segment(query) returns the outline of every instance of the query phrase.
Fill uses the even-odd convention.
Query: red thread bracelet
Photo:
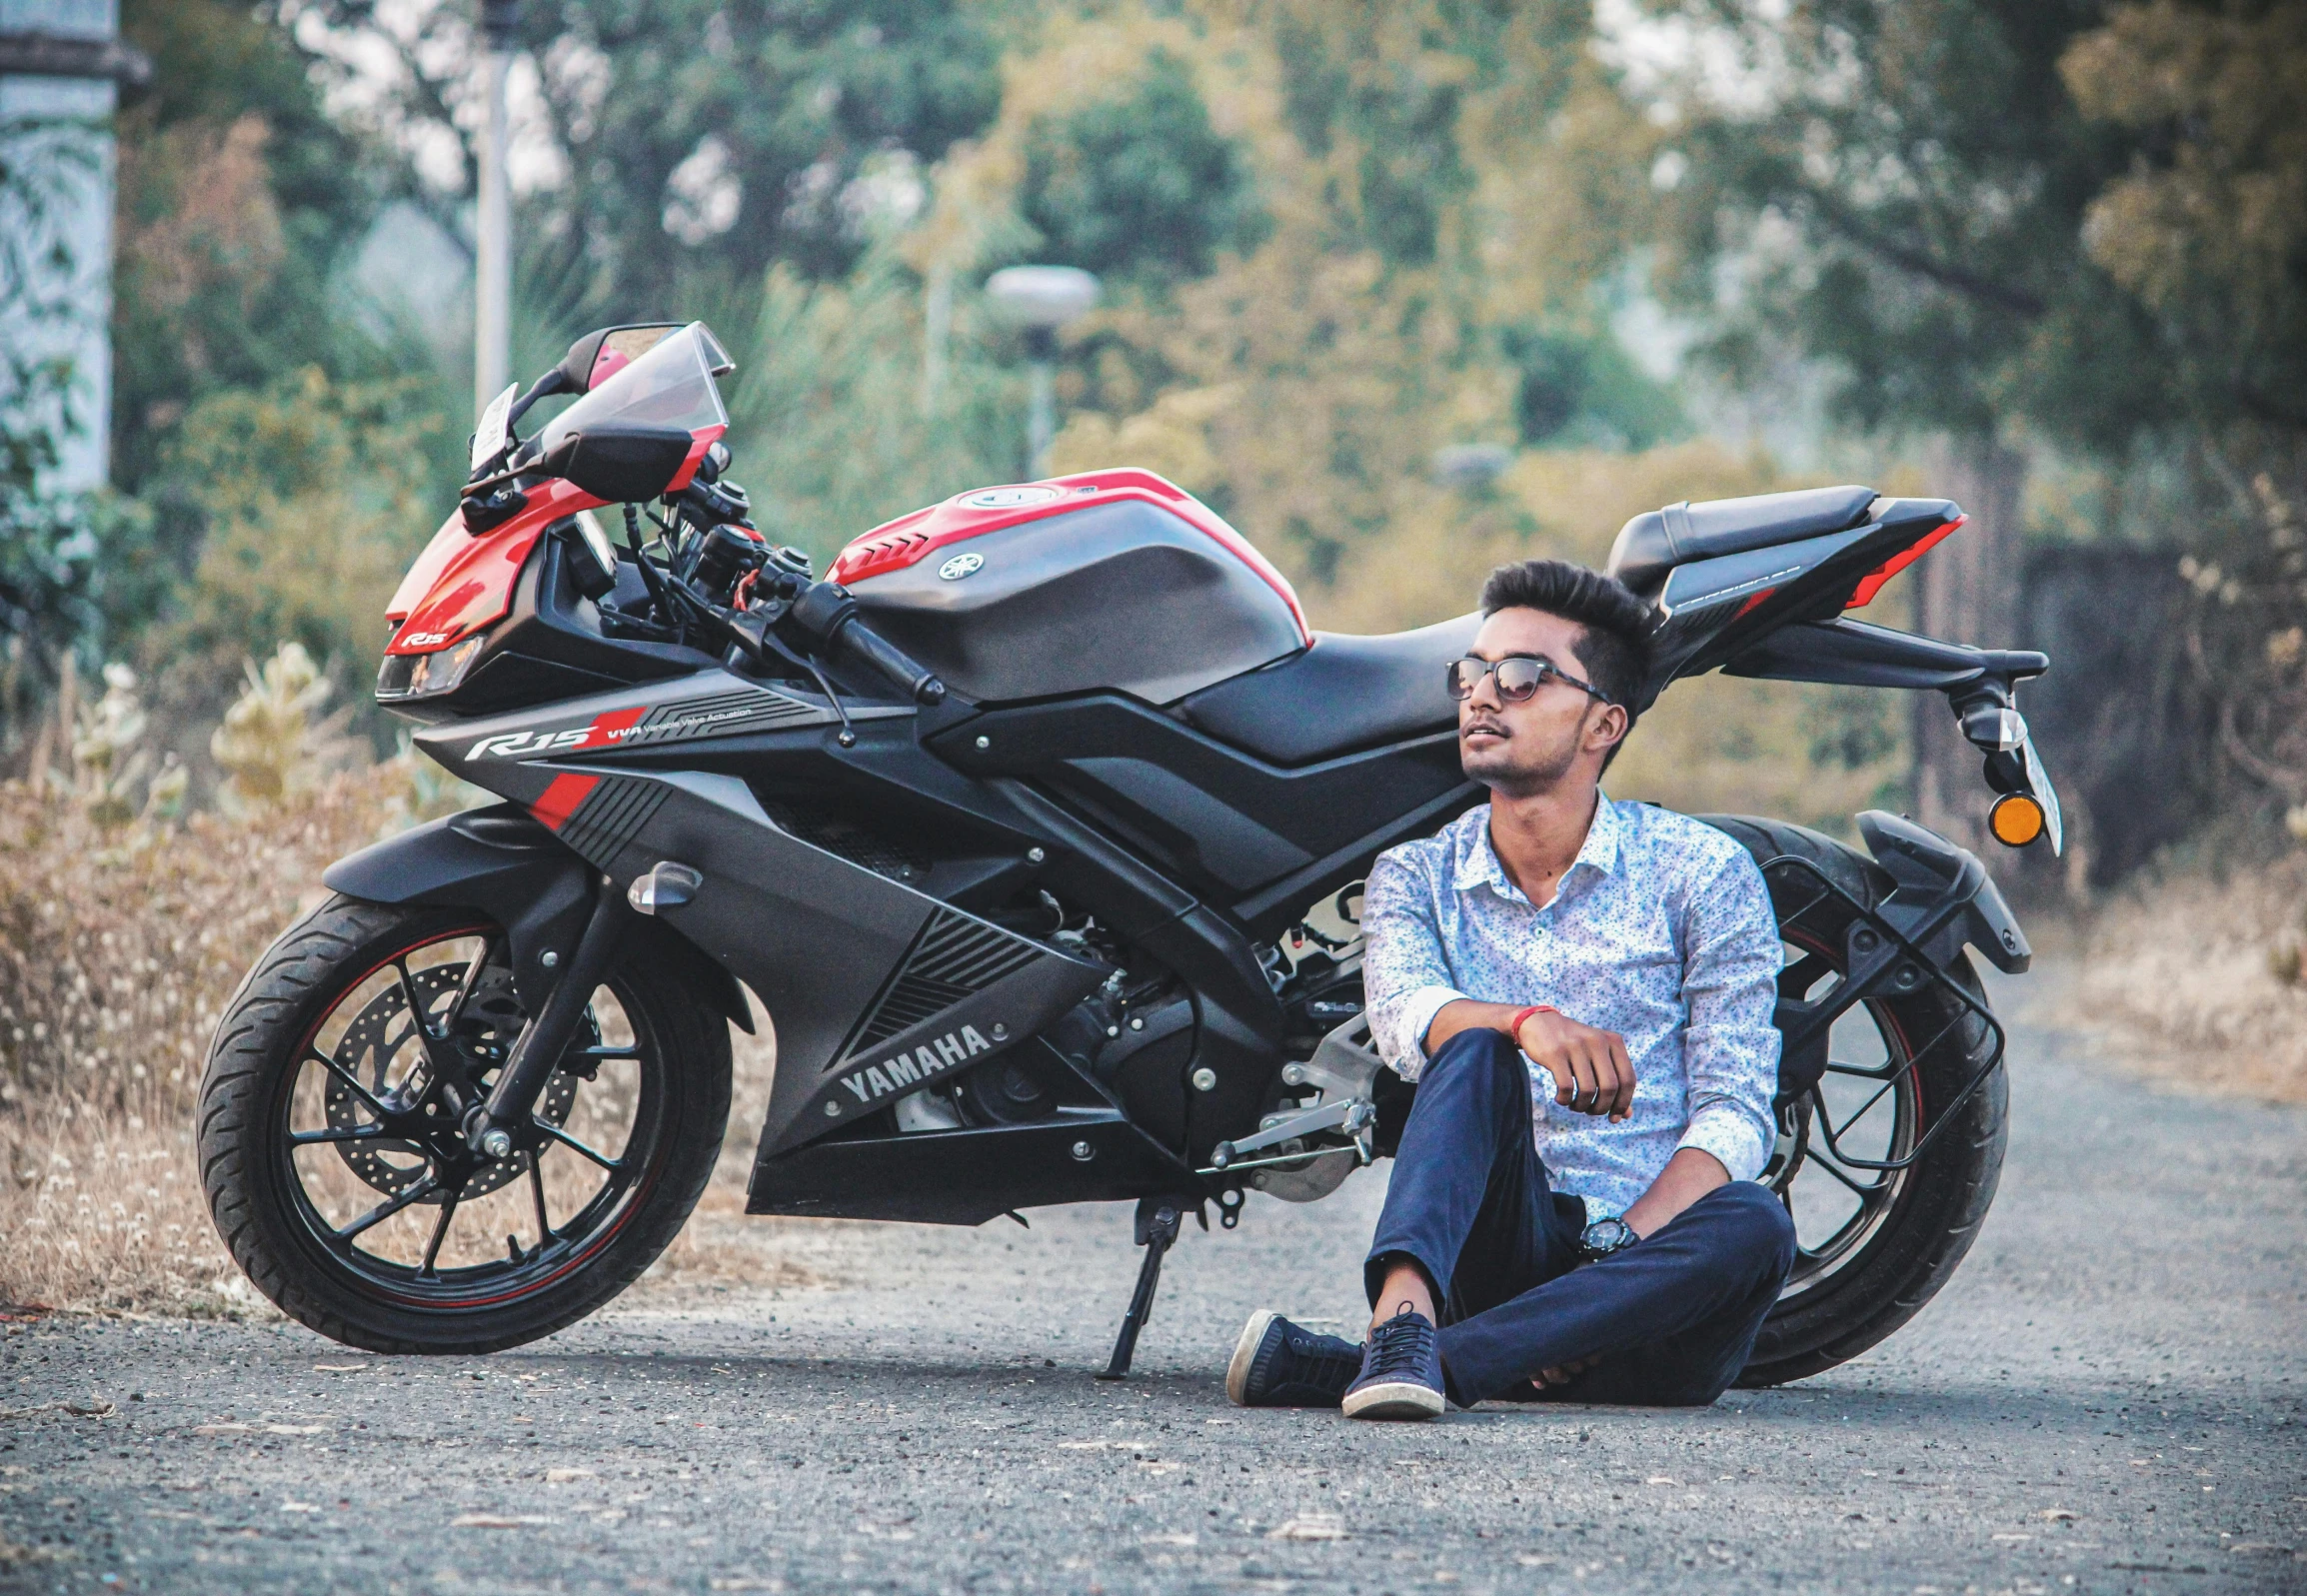
[[[1537,1013],[1559,1013],[1559,1009],[1547,1004],[1533,1004],[1518,1010],[1513,1016],[1508,1028],[1509,1037],[1514,1040],[1519,1048],[1519,1031],[1528,1018]]]

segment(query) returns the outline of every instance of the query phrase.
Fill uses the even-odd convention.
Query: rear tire
[[[502,966],[502,933],[472,911],[373,904],[337,896],[285,931],[243,983],[219,1025],[199,1098],[198,1149],[205,1194],[226,1246],[257,1288],[294,1319],[343,1344],[386,1353],[487,1353],[543,1337],[595,1311],[642,1274],[678,1233],[711,1176],[728,1114],[732,1074],[726,1021],[689,978],[684,951],[639,926],[595,998],[595,1013],[539,1103],[531,1149],[456,1177],[457,1202],[409,1192],[453,1166],[417,1136],[451,1120],[408,1021],[413,1006],[442,1016],[442,1028],[470,1038],[464,1057],[483,1078],[524,1018]],[[591,1090],[629,1108],[614,1158],[561,1132],[592,1108]],[[416,1265],[378,1249],[403,1220],[434,1239]],[[501,1255],[485,1225],[501,1189],[510,1205]],[[383,1136],[382,1103],[416,1128],[401,1138]],[[449,1245],[461,1201],[468,1231],[478,1215],[486,1233]],[[581,1193],[556,1220],[548,1185]],[[532,1196],[536,1222],[514,1221]],[[603,1016],[632,1039],[604,1035]],[[360,1215],[337,1225],[330,1207]]]
[[[1907,1322],[1943,1286],[1973,1243],[1996,1190],[2007,1133],[2007,1078],[2000,1063],[1952,1111],[1955,1117],[1910,1168],[1891,1177],[1875,1211],[1828,1261],[1805,1251],[1762,1329],[1737,1385],[1756,1388],[1803,1378],[1855,1357]],[[1844,1025],[1870,1017],[1882,1040],[1886,1066],[1898,1060],[1889,1103],[1903,1119],[1887,1140],[1910,1147],[1939,1124],[1949,1105],[1990,1055],[1994,1036],[1989,1026],[1941,987],[1927,984],[1917,993],[1870,1002],[1852,1010]],[[1760,864],[1786,854],[1809,861],[1869,909],[1889,894],[1890,880],[1865,854],[1805,826],[1745,816],[1703,816],[1741,842]],[[1818,894],[1815,881],[1797,870],[1770,880],[1774,908],[1787,941],[1842,968],[1843,930],[1855,916],[1838,902],[1819,904],[1790,926],[1789,916]],[[1767,1177],[1786,1196],[1805,1161],[1828,1156],[1815,1135],[1783,1136]],[[1948,973],[1983,1007],[1986,999],[1967,956],[1958,956]],[[1788,1202],[1800,1228],[1800,1204]]]

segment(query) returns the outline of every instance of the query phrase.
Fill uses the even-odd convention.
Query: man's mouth
[[[1462,727],[1460,733],[1461,741],[1471,739],[1479,735],[1486,735],[1504,739],[1510,735],[1502,725],[1490,722],[1476,721]]]

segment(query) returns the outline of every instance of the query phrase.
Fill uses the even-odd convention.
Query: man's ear
[[[1589,751],[1605,752],[1621,742],[1629,731],[1628,716],[1624,707],[1615,704],[1597,703],[1595,713],[1586,728],[1586,746]]]

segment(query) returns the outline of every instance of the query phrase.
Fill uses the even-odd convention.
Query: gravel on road
[[[2022,1026],[2014,1033],[2011,1154],[1983,1236],[1947,1290],[1902,1332],[1857,1361],[1786,1389],[1733,1393],[1708,1411],[1489,1407],[1416,1426],[1355,1426],[1333,1414],[1235,1411],[1223,1401],[1222,1366],[1240,1322],[1261,1304],[1352,1334],[1359,1322],[1358,1266],[1386,1166],[1307,1208],[1253,1198],[1235,1234],[1186,1232],[1127,1384],[1095,1383],[1136,1270],[1128,1206],[1051,1211],[974,1230],[757,1220],[771,1288],[650,1290],[545,1343],[488,1358],[395,1359],[350,1352],[291,1324],[51,1318],[7,1325],[0,1339],[0,1591],[306,1592],[947,1591],[1880,1591],[1922,1596],[2307,1590],[2307,1112],[2163,1093],[2095,1065],[2070,1036]]]

